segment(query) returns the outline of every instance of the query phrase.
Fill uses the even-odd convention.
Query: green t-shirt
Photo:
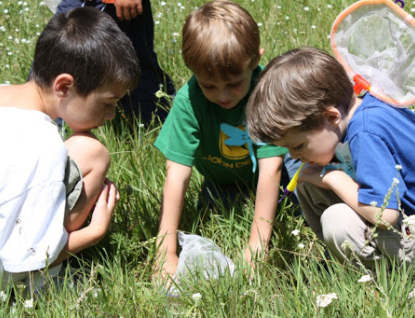
[[[253,174],[253,162],[250,155],[254,155],[257,159],[284,155],[289,151],[285,148],[271,145],[257,146],[251,142],[245,130],[245,108],[249,97],[263,67],[259,66],[253,71],[250,89],[247,95],[233,109],[225,109],[216,104],[211,102],[205,97],[194,76],[177,92],[171,109],[154,145],[170,160],[188,166],[194,166],[207,179],[217,184],[249,183],[256,180],[258,168]]]

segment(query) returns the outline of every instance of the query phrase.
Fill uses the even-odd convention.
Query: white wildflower
[[[329,293],[331,294],[321,295],[317,296],[316,303],[318,307],[327,307],[334,299],[338,299],[337,294],[335,293]]]
[[[329,4],[328,3],[327,8],[331,9],[332,7],[333,6]]]
[[[291,234],[295,236],[297,236],[300,232],[300,230],[296,229],[292,231]]]
[[[291,17],[287,16],[286,15],[285,20],[289,20],[290,18]]]
[[[33,308],[33,299],[28,299],[30,300],[26,300],[24,303],[24,307],[27,308]]]
[[[397,178],[393,178],[393,182],[392,185],[395,186],[399,184],[399,180]]]
[[[377,201],[372,201],[370,202],[371,206],[376,207],[377,205]]]
[[[202,295],[200,293],[196,293],[192,295],[192,299],[196,302],[198,302],[202,299]]]
[[[263,25],[260,21],[258,24],[257,22],[258,27],[261,27]]]
[[[4,9],[3,12],[4,13],[6,14],[10,11],[8,9]]]
[[[161,6],[165,6],[166,4],[165,0],[164,2],[163,0],[160,4]]]
[[[415,295],[415,289],[413,289],[408,295],[407,300],[408,298],[408,300],[413,298]]]
[[[402,169],[402,166],[398,164],[394,167],[398,170],[398,171]]]
[[[298,248],[302,249],[306,246],[302,243],[299,243],[298,246]]]
[[[5,302],[7,300],[7,296],[5,292],[4,294],[4,291],[0,291],[0,301]]]
[[[312,29],[316,29],[318,27],[314,25],[311,26]]]
[[[363,275],[358,281],[358,283],[365,283],[371,281],[372,279],[370,275]]]
[[[94,288],[93,291],[93,296],[94,298],[98,298],[99,295],[101,291],[99,288]]]
[[[404,218],[403,221],[404,224],[409,226],[410,225],[415,225],[415,215],[411,215],[411,216]]]
[[[410,10],[411,12],[415,12],[415,8],[411,8]]]
[[[307,6],[303,8],[304,11],[308,11],[311,9]]]

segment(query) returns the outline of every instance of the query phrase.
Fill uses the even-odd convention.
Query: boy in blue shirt
[[[252,254],[261,254],[267,250],[277,206],[284,155],[288,152],[285,148],[270,146],[257,146],[252,143],[247,134],[244,115],[246,103],[262,69],[258,64],[264,50],[260,48],[260,38],[257,24],[249,13],[239,5],[228,1],[214,1],[205,4],[188,16],[182,32],[182,52],[186,66],[195,74],[178,92],[174,100],[173,106],[154,145],[167,157],[166,174],[160,216],[159,239],[159,255],[165,257],[163,273],[173,275],[178,264],[177,247],[177,233],[185,196],[189,184],[193,165],[206,178],[202,193],[211,193],[215,199],[225,199],[229,196],[228,207],[238,194],[246,196],[256,189],[255,211],[249,243],[245,251],[245,259],[250,263]],[[205,195],[211,206],[214,200]],[[255,172],[258,164],[259,173]]]
[[[415,148],[415,114],[409,109],[392,107],[367,93],[362,99],[355,97],[352,84],[341,64],[326,52],[311,48],[302,48],[285,53],[271,61],[262,74],[247,106],[247,120],[252,138],[289,148],[291,156],[309,164],[302,170],[297,191],[301,207],[307,222],[320,239],[324,241],[333,256],[341,261],[354,259],[351,250],[366,267],[373,269],[377,260],[384,258],[391,261],[412,263],[415,249],[415,241],[409,234],[415,234],[403,221],[402,212],[409,216],[415,214],[415,166],[412,153],[407,150]],[[401,235],[387,227],[393,226]],[[349,242],[350,249],[345,247],[344,242]],[[375,226],[377,235],[372,234]]]

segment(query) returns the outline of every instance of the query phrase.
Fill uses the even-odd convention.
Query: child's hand
[[[258,259],[262,260],[266,259],[267,255],[268,255],[268,251],[263,249],[263,247],[260,243],[253,246],[250,245],[245,248],[244,254],[244,258],[249,266],[251,271],[249,274],[250,279],[252,279],[254,270],[255,270],[255,261]]]
[[[102,190],[99,196],[94,209],[93,210],[90,225],[100,231],[101,231],[102,238],[107,231],[110,224],[113,213],[116,205],[120,197],[119,193],[114,183],[110,180],[106,179]]]
[[[114,7],[115,5],[117,18],[120,20],[124,20],[128,21],[137,17],[137,16],[142,14],[143,10],[142,5],[142,1],[140,0],[115,0]]]
[[[170,286],[172,281],[170,278],[173,278],[178,266],[178,257],[175,253],[174,255],[166,256],[166,258],[162,260],[160,256],[159,257],[154,266],[154,270],[153,279],[164,284],[168,287]],[[160,272],[160,268],[161,266],[161,270]]]
[[[174,275],[177,269],[178,263],[178,256],[175,254],[163,259],[159,256],[153,267],[153,271],[152,280],[157,284],[164,287],[168,291],[173,282]]]

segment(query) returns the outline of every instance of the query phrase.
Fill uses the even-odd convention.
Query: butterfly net
[[[352,80],[358,74],[370,84],[370,93],[376,97],[392,105],[400,107],[407,107],[415,104],[415,25],[414,18],[408,14],[396,4],[388,0],[362,0],[347,8],[336,19],[331,30],[331,44],[334,55],[344,67]]]

